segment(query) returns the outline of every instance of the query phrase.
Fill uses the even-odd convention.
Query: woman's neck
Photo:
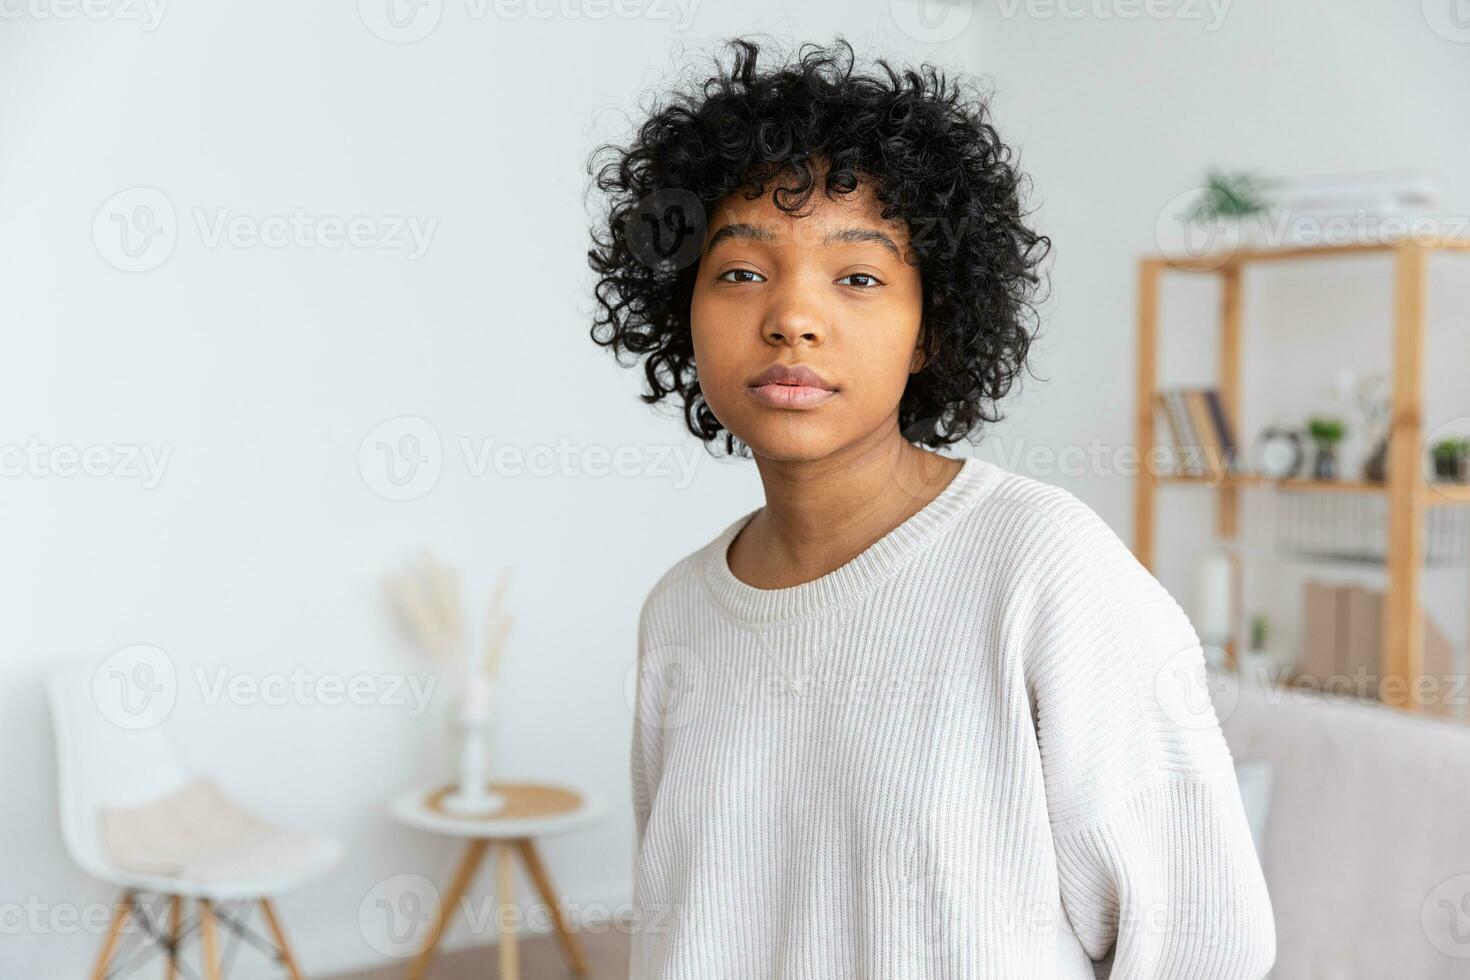
[[[738,579],[758,589],[784,588],[816,579],[842,566],[934,499],[957,475],[964,461],[925,451],[898,437],[878,448],[841,453],[818,460],[787,461],[756,458],[766,497],[765,505],[738,534],[727,553],[730,569]]]

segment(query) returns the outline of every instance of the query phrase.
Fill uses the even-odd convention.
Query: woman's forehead
[[[882,219],[882,206],[869,184],[861,184],[853,192],[826,194],[818,183],[795,212],[788,212],[777,206],[769,190],[752,200],[737,191],[717,203],[708,222],[706,242],[716,235],[761,241],[766,244],[829,245],[841,241],[849,242],[871,240],[860,234],[851,234],[866,229],[880,232],[901,245],[907,237],[907,223],[899,219]],[[739,230],[734,237],[720,230],[731,226]],[[782,194],[783,203],[791,204],[791,196]]]

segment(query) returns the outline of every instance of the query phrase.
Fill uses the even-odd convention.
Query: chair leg
[[[549,877],[531,838],[520,838],[516,842],[523,860],[541,898],[549,906],[556,933],[574,973],[582,977],[588,975],[588,965],[577,937],[570,929]]]
[[[468,845],[449,888],[442,898],[436,917],[431,927],[424,947],[412,963],[407,974],[408,980],[422,980],[434,958],[437,946],[450,918],[454,913],[482,860],[489,842],[485,839],[473,839]]]
[[[177,895],[172,895],[170,899],[170,945],[166,976],[167,980],[176,980],[179,970],[182,915],[182,899]]]
[[[259,902],[260,907],[280,954],[282,963],[286,969],[290,980],[302,980],[302,976],[298,966],[292,954],[286,938],[275,912],[272,902],[266,898],[262,898]]]
[[[201,898],[199,902],[204,975],[205,980],[221,980],[214,911],[210,900]]]
[[[125,890],[120,901],[116,904],[110,926],[99,957],[92,974],[92,980],[104,980],[122,935],[123,929],[133,910],[133,893]]]

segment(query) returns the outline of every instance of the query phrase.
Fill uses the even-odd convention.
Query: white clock
[[[1281,428],[1271,428],[1264,431],[1257,439],[1252,452],[1253,467],[1256,473],[1268,479],[1283,480],[1296,476],[1305,461],[1305,450],[1302,438],[1298,432]]]

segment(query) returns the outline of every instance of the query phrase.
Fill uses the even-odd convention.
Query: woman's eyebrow
[[[878,230],[870,228],[853,227],[834,230],[827,233],[823,240],[824,245],[839,243],[873,243],[881,245],[898,257],[902,257],[899,248],[889,236]],[[724,240],[752,240],[766,242],[773,242],[776,236],[766,229],[747,223],[731,223],[722,226],[712,235],[705,251],[710,252]]]
[[[895,257],[902,258],[899,248],[889,236],[878,230],[869,228],[847,228],[829,232],[824,239],[824,244],[831,244],[839,242],[848,243],[864,243],[869,242],[879,244],[891,251]]]
[[[754,240],[766,242],[773,241],[775,236],[765,229],[749,223],[728,223],[719,228],[710,239],[705,249],[706,253],[711,252],[717,245],[726,240]]]

